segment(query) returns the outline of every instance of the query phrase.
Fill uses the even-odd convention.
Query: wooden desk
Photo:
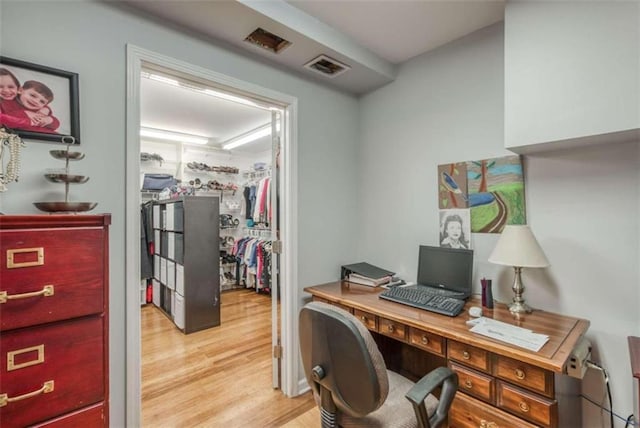
[[[497,304],[493,310],[484,310],[484,316],[549,335],[549,340],[539,352],[532,352],[469,331],[467,309],[472,305],[480,306],[480,301],[471,299],[465,306],[465,311],[456,317],[448,317],[377,298],[382,289],[362,286],[344,281],[304,288],[317,300],[337,305],[351,312],[372,332],[389,368],[416,379],[439,365],[447,365],[458,373],[460,386],[449,416],[449,427],[463,427],[500,428],[509,426],[518,427],[556,427],[581,426],[580,419],[579,380],[563,375],[571,352],[589,327],[589,321],[537,310],[515,318],[504,305]]]

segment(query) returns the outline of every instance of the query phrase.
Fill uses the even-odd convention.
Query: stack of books
[[[373,287],[378,287],[390,283],[393,278],[394,272],[379,268],[370,264],[363,262],[359,263],[342,266],[341,273],[342,279],[350,282]]]

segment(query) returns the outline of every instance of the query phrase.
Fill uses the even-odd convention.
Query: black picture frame
[[[79,78],[77,73],[57,69],[10,58],[0,56],[0,125],[17,134],[24,139],[37,140],[70,144],[80,144],[79,100]],[[2,83],[14,82],[13,87],[16,81],[19,88],[12,99],[12,88],[5,88]],[[45,106],[37,107],[33,100],[38,99],[40,103],[47,102]],[[30,104],[34,108],[24,107]]]

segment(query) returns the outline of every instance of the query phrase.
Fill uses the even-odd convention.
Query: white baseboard
[[[306,378],[303,377],[298,383],[298,395],[301,395],[309,391],[310,391],[310,387],[308,383]]]

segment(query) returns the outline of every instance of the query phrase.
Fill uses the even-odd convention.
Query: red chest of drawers
[[[52,215],[0,216],[0,420],[3,428],[32,426],[53,427],[84,426],[108,426],[108,251],[108,228],[111,219],[109,214],[97,215]]]

